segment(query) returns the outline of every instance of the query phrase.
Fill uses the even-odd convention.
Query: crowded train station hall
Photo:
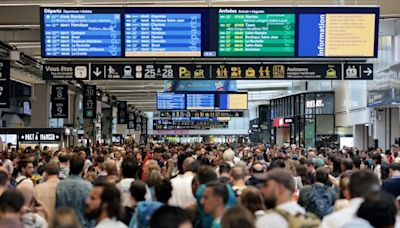
[[[0,0],[0,228],[400,228],[400,0],[66,0]]]

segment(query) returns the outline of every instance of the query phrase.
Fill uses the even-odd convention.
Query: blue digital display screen
[[[43,12],[43,47],[43,57],[121,57],[121,13],[97,13],[92,10],[84,9],[44,9]]]
[[[219,97],[219,109],[222,110],[227,110],[229,109],[229,105],[227,104],[229,103],[228,96],[230,95],[226,94],[220,94]]]
[[[130,57],[138,57],[142,56],[151,57],[164,57],[168,56],[177,57],[201,57],[201,14],[187,14],[183,13],[169,14],[125,14],[125,56]]]
[[[185,110],[185,94],[167,93],[158,93],[157,96],[157,109],[160,110]]]
[[[188,110],[192,110],[213,109],[215,108],[215,94],[187,94],[187,108]]]

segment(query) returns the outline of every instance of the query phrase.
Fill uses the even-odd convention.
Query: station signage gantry
[[[79,80],[129,80],[133,81],[144,80],[343,80],[373,80],[373,64],[368,63],[334,62],[331,63],[258,63],[254,64],[244,63],[239,63],[235,64],[231,63],[193,63],[151,64],[129,63],[124,64],[118,63],[91,63],[79,64],[45,63],[43,70],[43,80],[68,80],[72,79]]]

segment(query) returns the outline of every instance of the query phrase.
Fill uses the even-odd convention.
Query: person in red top
[[[387,149],[385,154],[386,154],[387,159],[390,165],[391,165],[393,161],[393,157],[390,149]]]

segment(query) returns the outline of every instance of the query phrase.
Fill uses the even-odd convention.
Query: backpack
[[[288,228],[318,228],[320,224],[321,220],[314,214],[310,213],[306,213],[305,215],[299,214],[295,215],[295,216],[283,210],[274,208],[276,209],[269,210],[272,212],[275,212],[282,216],[288,223]]]
[[[136,208],[135,213],[130,222],[129,227],[130,228],[145,228],[149,226],[150,220],[152,216],[163,204],[159,202],[153,201],[143,201],[138,203]]]
[[[313,185],[310,194],[310,201],[305,209],[309,212],[313,213],[319,217],[319,218],[323,218],[324,216],[329,214],[333,212],[334,202],[333,196],[332,195],[330,190],[329,192],[329,186],[321,186]]]

